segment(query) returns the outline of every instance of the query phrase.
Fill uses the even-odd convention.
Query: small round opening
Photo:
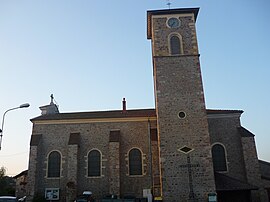
[[[181,113],[180,111],[178,115],[179,117],[179,118],[183,119],[183,118],[187,117],[186,116],[185,112],[181,111]]]

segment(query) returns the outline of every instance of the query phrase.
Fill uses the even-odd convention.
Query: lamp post
[[[3,115],[2,122],[2,127],[0,129],[0,149],[1,151],[1,146],[3,134],[4,121],[6,113],[10,111],[22,108],[27,108],[31,105],[28,103],[24,103],[26,104],[21,104],[20,106],[6,110]]]

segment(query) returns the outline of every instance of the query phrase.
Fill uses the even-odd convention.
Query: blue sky
[[[115,1],[69,0],[28,0],[24,1],[2,0],[0,4],[0,116],[8,109],[26,102],[31,104],[30,108],[8,112],[5,119],[4,133],[0,158],[0,166],[6,167],[8,175],[15,175],[28,168],[29,145],[32,126],[30,119],[40,115],[39,107],[50,103],[50,94],[53,93],[61,112],[69,112],[120,109],[122,97],[126,97],[128,108],[154,108],[154,102],[151,51],[150,41],[146,39],[146,10],[166,9],[167,0],[119,0]],[[224,1],[204,0],[172,0],[172,8],[191,7],[200,7],[196,28],[201,58],[201,64],[207,109],[239,109],[244,110],[242,117],[242,125],[255,134],[259,158],[270,161],[270,151],[268,147],[270,141],[269,116],[270,112],[269,67],[270,28],[269,24],[270,14],[267,9],[270,5],[269,0],[228,0]]]

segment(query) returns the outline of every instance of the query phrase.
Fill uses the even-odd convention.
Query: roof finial
[[[54,98],[52,93],[50,97],[51,99],[50,105],[51,104],[55,104],[53,102]]]
[[[170,0],[167,0],[167,4],[166,4],[168,7],[169,10],[171,8],[171,4]]]
[[[53,114],[59,113],[59,111],[57,103],[54,98],[53,94],[50,95],[51,101],[49,105],[42,106],[40,107],[41,113],[42,115]]]

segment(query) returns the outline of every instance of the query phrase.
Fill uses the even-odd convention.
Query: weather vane
[[[166,4],[168,7],[169,10],[171,8],[171,4],[170,0],[167,0],[167,4]]]

